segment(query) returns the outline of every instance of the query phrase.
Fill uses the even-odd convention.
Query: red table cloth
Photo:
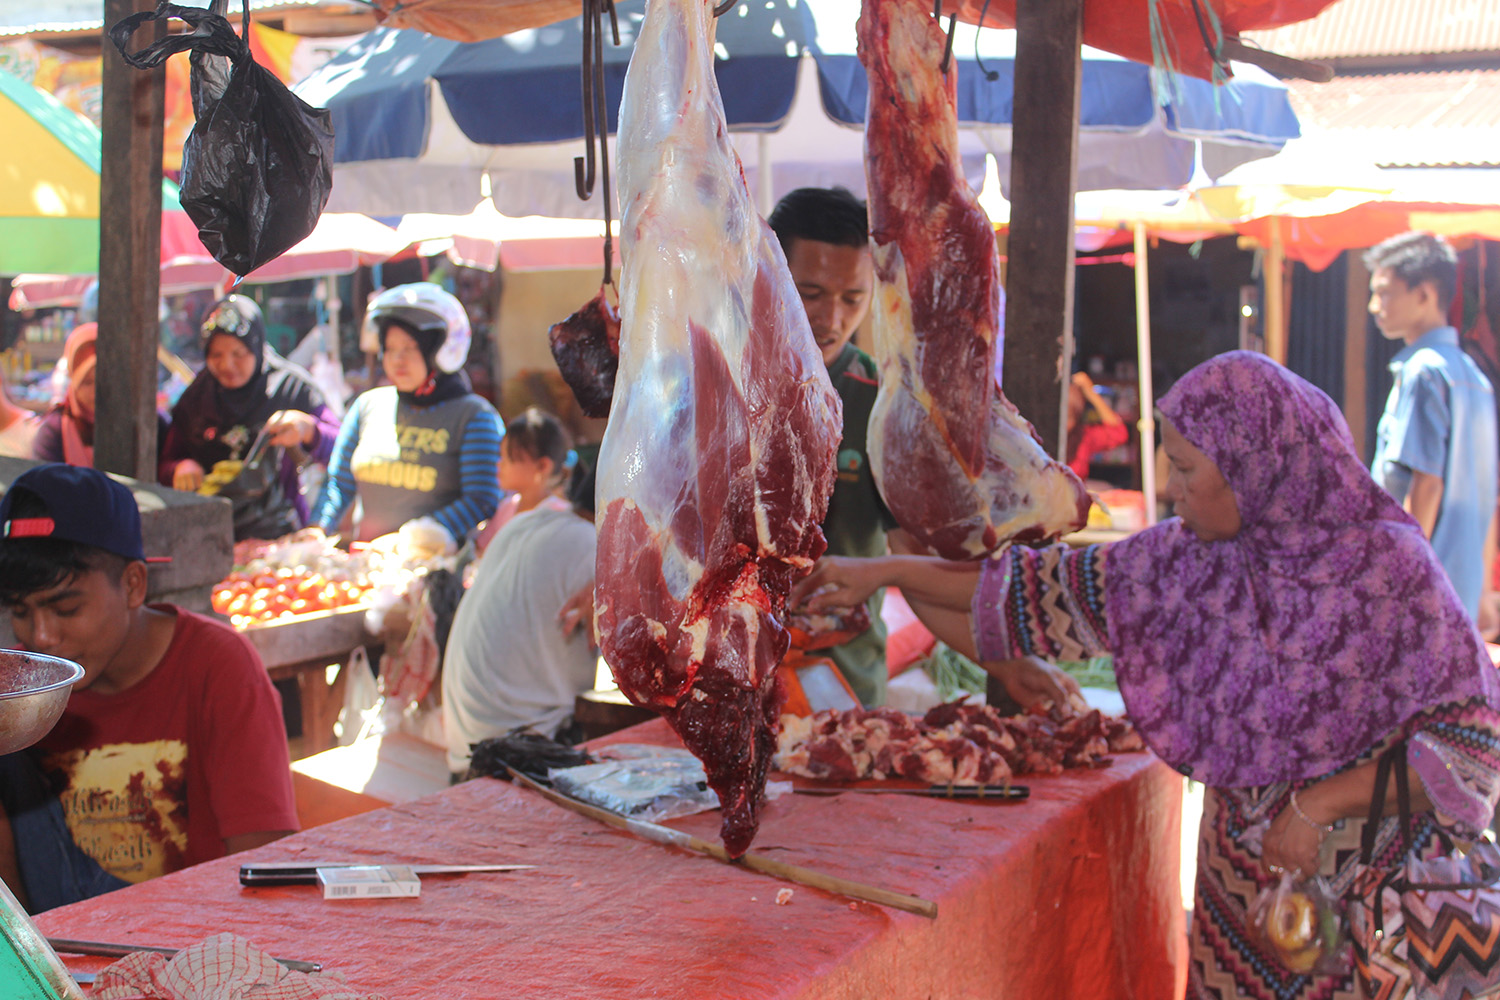
[[[874,997],[1168,1000],[1181,995],[1187,959],[1179,876],[1182,779],[1147,753],[1115,756],[1113,767],[1027,780],[1032,796],[1022,804],[988,804],[897,795],[783,796],[769,803],[753,850],[779,860],[929,899],[939,906],[934,920],[796,885],[619,833],[502,781],[479,779],[412,802],[330,823],[256,850],[43,914],[36,921],[52,937],[181,947],[219,931],[235,931],[276,956],[317,961],[347,976],[351,987],[393,998],[691,998],[863,1000]],[[425,878],[417,899],[325,901],[316,887],[241,889],[237,867],[247,860],[535,863],[536,871]],[[672,824],[715,841],[719,819],[713,812]],[[620,735],[629,740],[666,743],[671,733],[654,721]],[[781,888],[795,890],[786,906],[774,903]]]

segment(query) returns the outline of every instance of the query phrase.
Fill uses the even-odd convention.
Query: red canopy
[[[1175,70],[1207,79],[1211,77],[1213,62],[1203,42],[1192,0],[1085,0],[1083,43],[1147,64],[1154,63],[1150,25],[1152,4],[1157,7]],[[487,39],[518,30],[540,26],[579,14],[579,0],[373,0],[377,18],[392,28],[416,28],[435,35],[466,42]],[[1335,0],[1196,0],[1204,12],[1211,4],[1226,37],[1235,37],[1246,31],[1274,28],[1313,17]],[[983,10],[985,25],[1014,28],[1016,0],[990,0],[986,8],[985,0],[958,0],[959,19],[977,24]],[[952,13],[951,0],[943,8]]]
[[[1155,5],[1175,71],[1210,80],[1214,64],[1203,38],[1192,0],[1084,0],[1083,43],[1145,64],[1154,64],[1150,9]],[[1335,0],[1197,0],[1197,7],[1205,13],[1212,5],[1224,37],[1233,38],[1247,31],[1269,29],[1312,18]],[[985,0],[958,0],[959,19],[977,25],[984,10],[984,25],[1014,29],[1016,0],[989,0],[987,9]],[[950,3],[944,3],[944,12],[951,12]]]

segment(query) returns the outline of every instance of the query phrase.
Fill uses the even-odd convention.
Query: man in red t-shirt
[[[91,468],[46,464],[20,475],[0,501],[0,601],[9,609],[16,635],[24,649],[74,660],[84,671],[57,726],[34,749],[0,759],[0,876],[36,912],[258,845],[295,831],[297,823],[280,701],[254,649],[231,628],[170,604],[146,604],[147,579],[138,508],[129,489]]]

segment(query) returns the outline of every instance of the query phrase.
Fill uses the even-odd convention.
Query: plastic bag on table
[[[653,822],[719,808],[718,796],[707,784],[703,765],[686,750],[611,760],[569,768],[549,770],[549,777],[557,791],[624,816]]]
[[[190,87],[196,122],[184,145],[180,192],[181,205],[198,228],[203,245],[226,268],[242,277],[286,251],[313,232],[332,187],[333,135],[330,112],[307,105],[252,57],[248,44],[223,15],[227,0],[215,0],[209,8],[186,7],[162,1],[154,11],[129,15],[110,28],[109,36],[127,62],[141,69],[156,67],[177,51],[191,50]],[[127,51],[131,35],[142,23],[178,17],[195,28],[191,33],[171,35],[138,52]],[[250,23],[247,0],[242,0],[244,31]]]
[[[1346,973],[1350,967],[1350,955],[1341,902],[1333,894],[1324,878],[1305,879],[1284,871],[1276,884],[1262,889],[1248,912],[1251,933],[1288,970],[1299,975],[1315,973],[1335,975]]]

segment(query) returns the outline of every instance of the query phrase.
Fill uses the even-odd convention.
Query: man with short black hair
[[[93,468],[44,464],[19,476],[0,500],[0,594],[22,648],[75,661],[85,670],[57,726],[31,750],[0,758],[0,875],[37,912],[275,840],[298,828],[279,699],[253,647],[225,625],[168,604],[146,604],[148,571],[142,547],[139,509],[129,489]]]
[[[1406,343],[1390,363],[1394,383],[1378,427],[1372,475],[1418,521],[1470,615],[1477,616],[1483,585],[1485,539],[1495,511],[1497,490],[1497,433],[1493,389],[1485,376],[1459,345],[1458,333],[1446,319],[1457,288],[1457,257],[1446,241],[1428,233],[1410,232],[1389,239],[1368,251],[1363,260],[1371,270],[1369,310],[1385,337]]]
[[[897,526],[876,489],[870,466],[866,438],[870,414],[880,387],[875,361],[850,341],[869,310],[874,287],[872,254],[869,247],[866,205],[846,189],[800,188],[782,198],[767,221],[778,238],[833,385],[843,404],[843,432],[837,455],[837,478],[823,527],[830,555],[873,557],[887,553],[887,531]],[[869,707],[884,704],[887,678],[886,631],[880,617],[883,592],[878,592],[867,602],[873,626],[846,644],[822,651],[834,661],[860,701]]]

